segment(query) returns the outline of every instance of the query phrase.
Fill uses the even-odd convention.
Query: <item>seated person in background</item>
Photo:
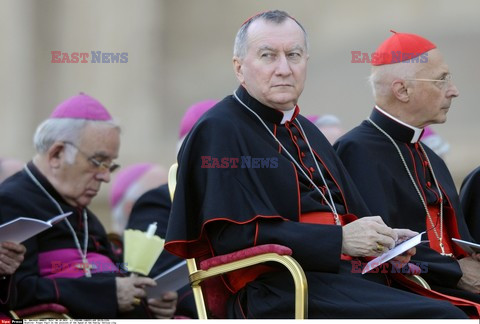
[[[68,218],[36,236],[24,242],[27,251],[24,260],[15,274],[18,296],[16,309],[43,303],[58,303],[67,307],[74,318],[112,318],[123,317],[146,318],[171,318],[175,312],[176,293],[172,292],[168,299],[142,300],[145,295],[144,287],[156,285],[152,278],[136,277],[127,277],[113,256],[104,228],[98,219],[87,207],[98,192],[102,183],[110,181],[111,173],[119,166],[113,162],[118,156],[120,141],[120,129],[103,105],[95,99],[82,93],[63,101],[37,129],[34,138],[36,154],[22,171],[9,178],[0,185],[0,224],[21,216],[35,217],[44,220],[65,212],[74,212]]]
[[[114,178],[110,190],[110,205],[112,213],[112,226],[113,232],[122,235],[128,221],[133,205],[138,198],[147,191],[167,182],[167,172],[164,167],[150,163],[137,163],[121,169]]]
[[[233,65],[240,86],[202,116],[184,141],[178,156],[177,184],[167,231],[165,249],[184,258],[216,256],[263,244],[280,244],[290,248],[293,256],[304,269],[308,283],[308,318],[464,318],[465,313],[446,302],[430,299],[390,287],[386,276],[378,272],[363,275],[351,268],[362,261],[358,258],[377,256],[395,245],[395,241],[416,234],[406,229],[394,229],[385,225],[379,216],[372,216],[330,144],[317,128],[299,113],[298,100],[304,88],[309,53],[306,32],[300,23],[283,11],[273,10],[258,14],[247,20],[240,28],[235,39]],[[290,274],[281,266],[266,264],[240,270],[225,276],[225,285],[233,294],[227,301],[228,318],[292,318],[294,313],[294,289]],[[408,262],[415,250],[411,249],[397,260],[402,263]],[[222,167],[221,160],[230,162]]]
[[[463,180],[460,191],[460,198],[462,209],[464,213],[468,228],[472,236],[477,243],[480,243],[480,167],[478,167],[474,170]]]
[[[426,145],[436,153],[440,157],[444,160],[446,159],[446,156],[450,149],[450,144],[440,137],[431,127],[428,126],[424,128],[424,131],[420,139],[422,143]]]
[[[169,192],[168,185],[164,184],[157,188],[151,190],[139,197],[132,209],[127,228],[145,231],[151,223],[157,222],[157,226],[156,235],[165,238],[171,206],[171,200]],[[181,145],[186,135],[201,116],[205,112],[216,104],[217,100],[207,100],[196,103],[189,108],[182,119],[180,126],[179,143],[178,147]],[[176,315],[185,316],[191,318],[196,318],[197,314],[192,292],[189,285],[178,291],[178,298]],[[153,277],[182,261],[182,259],[170,253],[164,249],[148,276]]]
[[[16,159],[8,158],[0,158],[0,183],[1,183],[7,178],[19,171],[23,168],[24,162]]]
[[[307,119],[317,126],[322,133],[333,146],[336,140],[342,136],[345,132],[341,124],[340,120],[337,116],[329,114],[323,115],[310,115],[306,116]]]
[[[26,251],[25,247],[21,244],[10,242],[1,242],[0,247],[0,311],[5,312],[9,310],[15,302],[15,287],[13,277],[13,275],[22,262]]]
[[[445,294],[442,298],[458,305],[458,298],[464,298],[459,302],[470,304],[473,317],[480,316],[480,263],[476,256],[469,256],[453,242],[451,238],[461,238],[468,241],[472,240],[464,218],[455,184],[444,161],[428,147],[418,141],[426,126],[445,122],[449,108],[459,92],[451,78],[449,68],[435,44],[416,34],[394,33],[377,48],[377,55],[383,59],[373,63],[370,79],[374,93],[375,106],[369,118],[340,138],[334,146],[370,210],[381,217],[388,226],[409,228],[418,232],[426,232],[423,238],[429,240],[428,244],[418,244],[416,256],[412,257],[413,262],[427,266],[429,270],[422,274],[434,291]],[[415,57],[407,55],[396,59],[389,53],[415,53]],[[421,291],[422,294],[431,295],[432,291]]]

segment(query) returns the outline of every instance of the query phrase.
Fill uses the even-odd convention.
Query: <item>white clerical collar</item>
[[[281,120],[281,124],[285,124],[286,122],[291,120],[292,117],[295,112],[295,107],[293,108],[292,109],[287,111],[283,111],[284,116],[283,117],[282,122]]]
[[[409,125],[393,116],[381,108],[377,105],[375,105],[375,108],[383,114],[392,119],[398,123],[404,126],[409,128],[414,131],[414,133],[410,141],[410,143],[414,143],[418,142],[422,134],[423,130],[424,129],[422,129]]]

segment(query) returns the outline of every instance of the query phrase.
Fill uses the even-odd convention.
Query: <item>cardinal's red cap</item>
[[[390,30],[393,34],[381,44],[372,56],[371,64],[375,66],[398,63],[408,61],[417,57],[431,50],[436,48],[436,45],[424,38],[416,34],[400,33]],[[417,59],[413,61],[417,63]],[[423,60],[418,60],[420,62]],[[423,61],[427,61],[428,59]]]

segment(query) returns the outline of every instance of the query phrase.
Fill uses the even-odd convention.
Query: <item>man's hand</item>
[[[160,298],[154,298],[148,299],[148,304],[149,308],[157,319],[169,319],[173,317],[176,310],[176,307],[178,296],[177,292],[171,291],[166,293]]]
[[[130,311],[134,309],[134,305],[139,303],[141,298],[146,297],[146,293],[144,289],[147,286],[155,286],[156,282],[152,279],[147,277],[117,277],[116,280],[116,286],[118,307],[120,312],[125,312]]]
[[[480,263],[477,259],[478,255],[474,257],[467,257],[457,260],[463,273],[462,277],[459,281],[457,285],[458,288],[478,294],[480,291]]]
[[[381,254],[385,251],[394,247],[398,237],[396,232],[384,223],[380,216],[371,216],[359,219],[342,227],[343,234],[342,249],[342,253],[355,257],[372,256],[377,256]]]
[[[396,262],[397,266],[403,267],[403,266],[409,262],[410,262],[411,258],[416,252],[416,248],[414,247],[410,249],[392,259],[393,262]],[[396,246],[404,241],[409,239],[419,234],[420,233],[407,229],[393,229],[396,233],[398,238],[396,242]]]
[[[11,242],[2,242],[0,246],[0,275],[10,275],[14,273],[20,265],[24,259],[24,255],[27,249],[22,245]]]

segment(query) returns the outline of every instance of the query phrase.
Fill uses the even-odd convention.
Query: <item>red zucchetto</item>
[[[390,30],[393,34],[381,44],[372,56],[371,64],[375,66],[398,63],[401,62],[418,62],[422,63],[428,61],[428,54],[421,55],[431,50],[436,48],[436,45],[424,38],[414,34],[400,33]]]

